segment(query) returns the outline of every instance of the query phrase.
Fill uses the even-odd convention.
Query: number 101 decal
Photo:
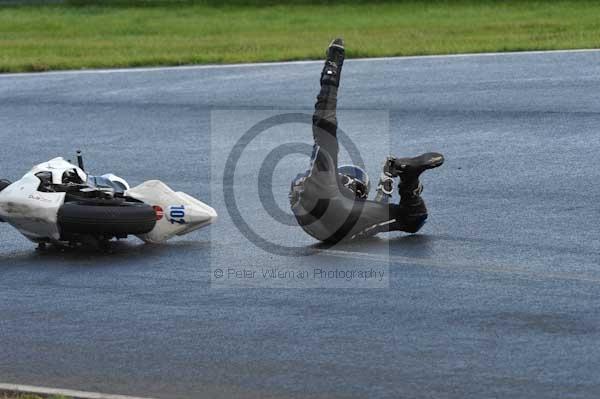
[[[168,215],[169,215],[168,219],[170,223],[175,224],[186,224],[185,217],[185,208],[182,204],[181,206],[170,206]]]

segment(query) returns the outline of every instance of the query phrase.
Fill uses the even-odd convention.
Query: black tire
[[[7,187],[12,184],[9,180],[4,179],[0,179],[0,192],[2,191]]]
[[[93,205],[82,202],[72,202],[66,203],[59,209],[58,216],[58,223],[63,236],[69,236],[75,234],[110,236],[122,237],[120,236],[143,234],[150,232],[154,227],[156,223],[156,214],[153,208],[147,204],[139,203],[130,203],[126,202],[120,205],[109,204],[107,205]]]

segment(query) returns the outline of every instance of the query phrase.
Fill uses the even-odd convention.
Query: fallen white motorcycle
[[[59,157],[38,165],[15,183],[0,179],[0,222],[7,222],[30,240],[43,247],[48,243],[63,246],[77,246],[88,244],[104,246],[113,238],[121,239],[133,234],[148,243],[161,243],[173,237],[187,234],[215,222],[217,214],[213,208],[183,192],[175,192],[162,182],[157,180],[147,181],[133,188],[123,179],[114,175],[92,176],[85,173],[82,156],[78,151],[78,166]]]

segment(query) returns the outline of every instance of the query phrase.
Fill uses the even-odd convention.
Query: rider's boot
[[[333,40],[327,50],[327,57],[321,76],[321,85],[331,85],[337,87],[339,86],[340,77],[345,56],[344,40],[338,37],[337,39]]]
[[[423,188],[419,178],[424,171],[438,167],[442,165],[444,161],[442,154],[436,153],[426,153],[413,158],[398,158],[393,161],[392,175],[400,177],[400,182],[398,188],[401,199],[399,204],[407,210],[409,218],[414,219],[414,226],[413,230],[416,231],[421,227],[427,217],[427,208],[421,196]]]

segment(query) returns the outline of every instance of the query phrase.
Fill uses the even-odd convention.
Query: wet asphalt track
[[[115,245],[110,254],[39,252],[7,225],[0,225],[0,381],[169,398],[268,397],[337,398],[486,398],[592,398],[600,393],[600,273],[599,208],[600,52],[560,53],[349,61],[344,69],[340,123],[360,150],[373,177],[387,149],[402,156],[435,149],[447,155],[446,166],[424,177],[431,218],[418,236],[396,234],[303,257],[280,257],[252,246],[233,226],[224,205],[221,167],[234,137],[268,112],[310,111],[317,88],[320,62],[265,66],[0,76],[0,155],[3,177],[15,179],[35,163],[82,148],[92,172],[116,172],[135,184],[154,177],[209,202],[222,216],[217,225],[162,246],[146,246],[133,239]],[[223,290],[211,285],[211,275],[217,267],[299,269],[373,267],[390,272],[383,288],[248,289],[240,281]],[[266,151],[249,151],[236,183],[239,207],[257,232],[278,242],[318,250],[303,232],[262,217],[253,179]],[[285,209],[288,181],[308,161],[299,155],[277,166],[273,184],[275,201]],[[288,141],[310,142],[307,125],[288,125]],[[386,143],[371,137],[387,137]]]

